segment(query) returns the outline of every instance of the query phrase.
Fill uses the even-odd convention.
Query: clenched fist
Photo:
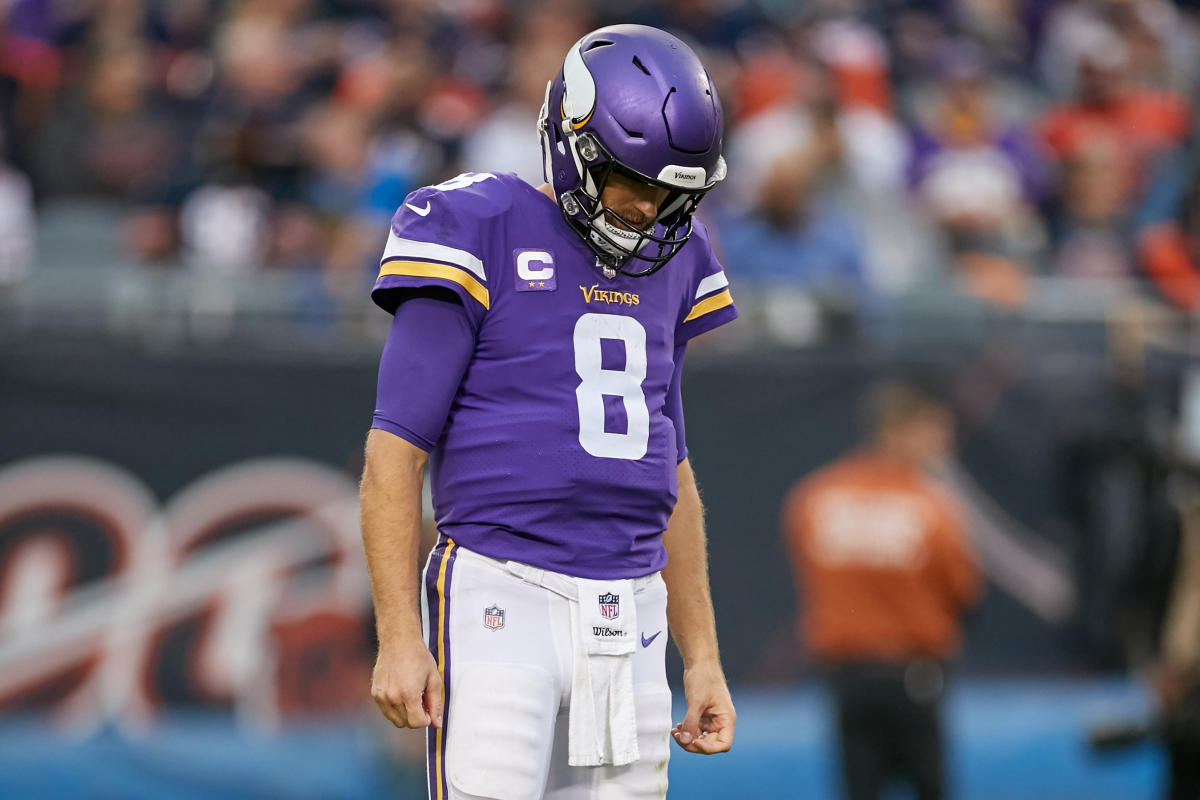
[[[384,716],[397,727],[418,728],[431,725],[441,728],[444,703],[442,678],[433,657],[422,640],[418,640],[381,646],[372,676],[372,696]]]

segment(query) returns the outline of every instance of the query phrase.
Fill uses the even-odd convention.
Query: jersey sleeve
[[[453,291],[461,300],[476,330],[491,304],[486,259],[487,228],[496,211],[499,183],[488,173],[469,173],[437,186],[423,187],[410,194],[393,217],[378,276],[371,293],[372,301],[393,315],[406,291],[414,288],[441,287]]]
[[[426,452],[433,451],[445,425],[451,407],[474,351],[474,335],[459,303],[449,296],[437,294],[430,290],[414,290],[397,309],[381,356],[378,376],[376,405],[372,425],[402,438]]]
[[[675,340],[677,345],[734,320],[738,316],[729,288],[729,283],[723,267],[713,252],[707,230],[698,220],[693,235],[696,239],[696,265],[685,301],[682,318],[678,325]]]

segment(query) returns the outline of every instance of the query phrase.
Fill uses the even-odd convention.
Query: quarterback
[[[371,692],[382,713],[398,727],[428,727],[428,794],[435,799],[568,800],[665,797],[670,739],[689,752],[711,754],[731,748],[736,715],[720,664],[708,580],[702,506],[687,454],[679,387],[687,341],[736,317],[722,268],[694,211],[701,198],[724,178],[721,107],[711,80],[695,54],[679,39],[652,27],[621,25],[595,30],[573,45],[548,88],[538,124],[548,184],[535,188],[506,173],[468,173],[412,193],[394,216],[372,299],[395,317],[381,359],[376,406],[361,489],[362,529],[380,641]],[[417,581],[422,473],[428,459],[439,540]],[[687,713],[673,728],[664,659],[668,629],[683,657]]]

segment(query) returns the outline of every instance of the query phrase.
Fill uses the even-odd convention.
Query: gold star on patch
[[[533,281],[529,281],[529,288],[535,288],[535,282]]]
[[[541,288],[545,288],[545,282],[543,281],[539,281],[538,283],[538,287]]]

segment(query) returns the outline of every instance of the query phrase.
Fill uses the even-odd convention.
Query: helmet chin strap
[[[592,239],[599,246],[614,257],[623,258],[638,251],[645,240],[638,232],[625,229],[609,222],[606,214],[602,213],[592,223]],[[604,234],[610,237],[607,241]]]
[[[606,277],[612,279],[616,273],[616,265],[638,251],[645,243],[645,238],[637,232],[625,229],[609,222],[605,213],[601,213],[591,224],[590,239],[597,247],[614,260],[615,265],[601,264]]]

